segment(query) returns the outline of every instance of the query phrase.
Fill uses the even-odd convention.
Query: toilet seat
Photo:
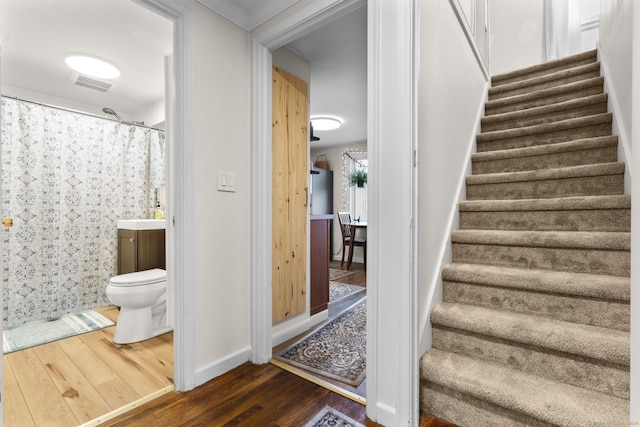
[[[166,272],[164,269],[154,269],[130,273],[119,275],[111,278],[109,282],[110,285],[116,287],[131,287],[147,285],[161,282],[166,280]]]

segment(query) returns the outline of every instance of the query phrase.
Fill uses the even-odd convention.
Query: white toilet
[[[172,330],[166,326],[166,271],[161,269],[152,269],[137,272],[119,275],[111,278],[106,290],[106,294],[112,304],[121,307],[113,340],[117,344],[124,344],[142,341]]]

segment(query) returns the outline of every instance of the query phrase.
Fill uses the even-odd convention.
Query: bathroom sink
[[[127,220],[118,220],[117,225],[117,229],[138,230],[166,229],[166,219],[129,219]]]

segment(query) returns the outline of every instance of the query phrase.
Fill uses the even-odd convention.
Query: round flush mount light
[[[333,117],[312,117],[311,121],[314,131],[318,130],[319,131],[324,131],[333,130],[339,128],[342,124],[341,120]]]
[[[120,74],[120,70],[114,65],[104,60],[91,55],[77,54],[66,56],[65,60],[66,64],[74,70],[86,75],[93,77],[110,79],[117,78]]]

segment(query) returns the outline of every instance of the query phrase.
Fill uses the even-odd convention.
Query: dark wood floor
[[[367,426],[378,426],[378,424],[366,419],[365,406],[316,385],[271,364],[257,365],[247,363],[187,393],[172,392],[140,407],[129,413],[103,424],[107,426],[231,426],[302,426],[326,405],[330,406]]]
[[[189,426],[224,426],[297,427],[302,426],[326,405],[330,406],[368,427],[380,425],[366,418],[365,406],[323,388],[270,364],[256,365],[247,363],[195,389],[185,393],[174,391],[141,406],[124,415],[106,422],[103,426],[162,426],[166,427]],[[422,415],[420,427],[456,427],[435,418]]]
[[[302,426],[327,404],[366,426],[380,426],[366,417],[366,406],[335,393],[271,364],[257,365],[247,363],[195,389],[185,393],[174,391],[145,404],[119,417],[102,424],[106,426],[139,426],[154,425],[166,427],[189,426],[236,426],[297,427]],[[366,285],[366,272],[361,264],[353,264],[351,270],[353,274],[335,281]],[[426,414],[421,414],[420,427],[456,427],[451,424]],[[330,309],[330,318],[342,311],[341,305],[350,303],[346,301]],[[331,268],[340,268],[340,262],[331,261]]]

